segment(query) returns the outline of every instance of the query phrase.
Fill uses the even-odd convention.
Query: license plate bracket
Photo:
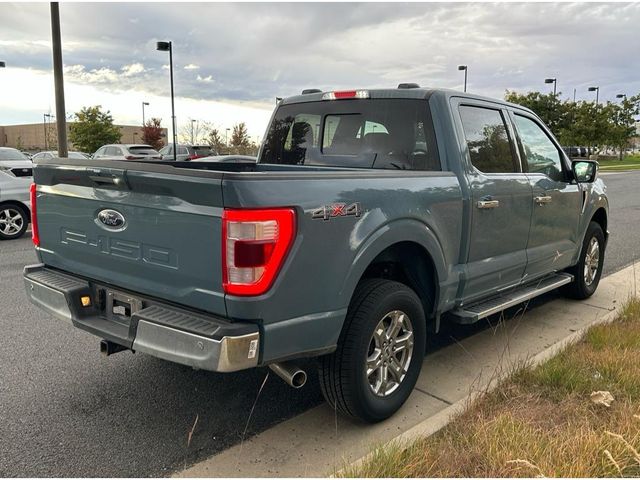
[[[106,290],[106,297],[105,312],[108,319],[120,323],[129,324],[131,320],[131,315],[143,309],[143,304],[142,300],[126,293],[110,290]]]

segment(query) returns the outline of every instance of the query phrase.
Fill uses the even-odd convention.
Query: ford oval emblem
[[[111,229],[122,229],[125,225],[126,220],[124,216],[116,210],[110,209],[101,210],[98,214],[97,219],[100,223],[107,227]]]

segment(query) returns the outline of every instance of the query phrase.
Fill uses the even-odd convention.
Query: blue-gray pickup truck
[[[301,387],[307,379],[298,359],[316,356],[322,392],[329,403],[345,414],[371,423],[389,417],[407,400],[423,364],[426,336],[448,321],[469,324],[558,287],[577,300],[592,296],[601,276],[607,239],[608,201],[594,161],[570,161],[551,133],[534,113],[517,105],[454,91],[420,88],[411,84],[394,89],[320,92],[316,90],[282,100],[274,111],[256,163],[170,162],[133,162],[54,159],[35,164],[32,191],[33,239],[41,264],[25,267],[24,277],[29,300],[53,315],[100,338],[102,351],[107,355],[127,349],[201,369],[224,373],[268,365],[292,386]]]

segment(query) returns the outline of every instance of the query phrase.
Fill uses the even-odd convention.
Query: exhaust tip
[[[302,387],[306,384],[307,378],[307,376],[305,372],[301,370],[295,372],[291,379],[291,385],[292,387],[297,389]]]
[[[290,386],[297,389],[302,387],[306,384],[307,378],[307,373],[296,366],[296,365],[290,362],[283,362],[281,363],[275,363],[268,365],[272,370]]]

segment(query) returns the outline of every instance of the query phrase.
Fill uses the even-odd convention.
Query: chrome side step
[[[458,308],[448,313],[448,317],[456,323],[463,324],[470,324],[535,297],[543,294],[573,281],[573,276],[566,273],[557,273],[552,275],[499,294],[491,297],[485,300]]]

